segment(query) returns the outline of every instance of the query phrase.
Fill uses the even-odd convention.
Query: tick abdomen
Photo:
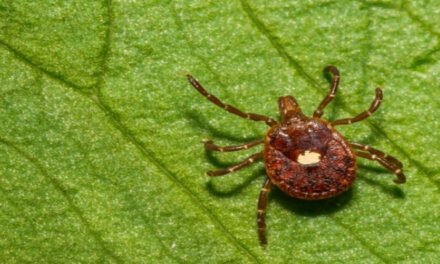
[[[285,122],[271,128],[266,136],[264,153],[266,169],[268,175],[272,182],[285,192],[294,197],[307,200],[323,199],[338,195],[348,189],[352,184],[355,179],[357,166],[356,167],[355,155],[344,138],[335,130],[324,121],[318,118],[305,118],[302,120],[295,120],[295,122]]]

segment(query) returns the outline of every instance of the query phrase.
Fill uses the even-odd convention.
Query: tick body
[[[267,175],[259,196],[257,208],[257,223],[259,240],[262,245],[267,245],[265,216],[268,194],[273,185],[277,187],[287,194],[298,199],[311,200],[326,199],[340,194],[349,189],[355,180],[357,172],[356,156],[376,161],[390,171],[396,175],[395,183],[404,183],[406,179],[403,173],[402,163],[395,158],[369,146],[347,141],[335,128],[335,126],[351,124],[365,119],[377,110],[382,100],[382,89],[376,88],[375,97],[369,108],[352,118],[346,118],[333,121],[327,121],[321,117],[325,108],[336,95],[340,77],[337,68],[333,66],[328,66],[323,70],[332,74],[332,80],[329,92],[316,109],[312,117],[308,117],[304,115],[294,97],[290,96],[283,96],[278,99],[279,112],[281,118],[279,122],[269,117],[257,114],[244,112],[235,107],[224,103],[213,95],[208,93],[195,78],[190,75],[187,76],[190,83],[204,96],[214,104],[233,114],[250,120],[264,122],[270,127],[264,139],[251,142],[240,145],[221,147],[216,145],[211,141],[205,141],[205,146],[207,150],[224,152],[237,151],[254,147],[263,144],[265,150],[255,153],[237,164],[227,168],[208,172],[208,176],[221,176],[241,169],[259,160],[263,160]]]
[[[282,123],[271,128],[267,134],[265,141],[264,152],[264,161],[267,175],[273,184],[291,196],[301,199],[311,200],[328,198],[339,194],[348,189],[352,184],[355,179],[357,166],[354,153],[349,146],[349,144],[330,124],[318,118],[311,118],[301,117],[299,118],[292,118]],[[291,100],[289,97],[281,100]]]

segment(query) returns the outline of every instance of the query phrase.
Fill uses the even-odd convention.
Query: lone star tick
[[[357,166],[356,157],[360,157],[376,161],[388,170],[397,176],[394,182],[400,184],[406,181],[403,171],[402,163],[397,159],[369,146],[347,141],[334,127],[340,125],[345,125],[355,123],[367,118],[377,110],[383,98],[382,90],[376,87],[375,98],[368,109],[353,118],[347,118],[330,121],[321,118],[324,109],[335,97],[340,77],[338,69],[333,66],[328,66],[323,70],[332,75],[330,90],[327,95],[321,102],[311,118],[304,115],[294,97],[290,96],[284,96],[277,99],[281,118],[280,123],[269,117],[257,114],[244,112],[230,105],[224,103],[212,94],[208,93],[194,77],[187,75],[188,80],[194,88],[214,104],[235,115],[255,121],[263,121],[270,127],[264,139],[254,141],[240,145],[220,147],[209,141],[204,142],[205,149],[212,151],[228,152],[241,150],[264,144],[264,150],[250,156],[243,161],[227,168],[208,172],[208,176],[220,176],[239,170],[263,158],[267,175],[259,196],[257,211],[257,221],[259,241],[263,245],[267,244],[265,217],[267,197],[273,184],[292,197],[305,200],[316,200],[329,198],[340,194],[348,189],[353,183],[356,177]]]

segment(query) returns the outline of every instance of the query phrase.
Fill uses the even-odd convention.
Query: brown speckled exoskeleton
[[[375,98],[368,109],[354,117],[329,121],[322,119],[323,111],[336,95],[340,77],[339,72],[335,66],[328,66],[323,70],[332,74],[332,79],[329,93],[321,102],[311,118],[304,115],[294,97],[290,96],[283,96],[278,99],[279,110],[281,118],[280,123],[267,116],[244,112],[230,105],[224,103],[204,89],[198,81],[190,75],[186,76],[190,83],[204,96],[213,103],[231,113],[246,119],[265,122],[270,128],[266,135],[264,140],[258,140],[241,145],[221,147],[217,146],[211,141],[204,141],[206,150],[225,152],[247,149],[264,143],[264,150],[250,156],[241,162],[227,168],[208,172],[208,176],[221,176],[245,167],[263,158],[268,178],[265,181],[259,196],[257,214],[258,235],[261,245],[267,245],[265,216],[267,197],[273,184],[284,192],[293,197],[306,200],[316,200],[329,198],[340,194],[348,189],[353,183],[356,177],[357,168],[356,157],[360,157],[376,161],[397,176],[394,182],[400,184],[406,181],[400,161],[372,147],[347,141],[334,127],[338,125],[346,125],[361,121],[375,112],[379,107],[383,97],[382,90],[376,87]]]

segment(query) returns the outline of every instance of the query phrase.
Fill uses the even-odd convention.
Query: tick
[[[206,172],[210,176],[221,176],[241,169],[257,161],[264,160],[267,177],[259,195],[257,210],[257,221],[259,242],[263,245],[267,244],[265,216],[268,193],[274,185],[290,196],[305,200],[314,200],[325,199],[339,195],[348,189],[353,183],[356,177],[357,169],[356,157],[364,158],[375,161],[396,175],[394,182],[400,184],[406,181],[401,161],[381,151],[369,146],[348,141],[335,129],[336,126],[352,124],[365,119],[374,113],[379,107],[383,98],[383,94],[381,88],[376,88],[375,97],[369,108],[352,118],[347,118],[329,121],[322,118],[325,108],[334,98],[338,88],[340,77],[338,69],[333,66],[327,66],[324,71],[331,74],[332,78],[329,92],[314,112],[312,117],[305,116],[294,97],[290,96],[283,96],[278,99],[279,112],[281,118],[279,122],[267,116],[244,112],[235,107],[223,102],[209,92],[191,75],[187,75],[188,80],[194,88],[214,104],[233,114],[246,119],[264,122],[270,127],[264,139],[254,141],[240,145],[219,147],[211,141],[204,141],[204,148],[211,151],[227,152],[244,150],[264,143],[264,150],[252,155],[235,165],[222,169]]]

